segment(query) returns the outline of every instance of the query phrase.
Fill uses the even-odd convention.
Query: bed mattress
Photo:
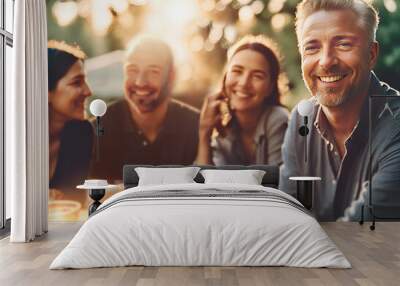
[[[194,184],[182,184],[135,187],[116,194],[104,202],[99,208],[84,224],[72,240],[50,265],[50,269],[109,267],[136,265],[153,266],[279,266],[349,268],[350,264],[339,249],[335,245],[310,213],[295,199],[279,190],[262,186],[225,184]]]

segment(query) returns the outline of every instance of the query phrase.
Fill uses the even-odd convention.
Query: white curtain
[[[43,234],[48,228],[48,120],[47,53],[47,25],[45,0],[19,0],[15,2],[14,35],[14,46],[13,50],[14,64],[12,90],[11,96],[6,98],[6,179],[6,186],[11,192],[11,231],[10,242],[28,242]]]

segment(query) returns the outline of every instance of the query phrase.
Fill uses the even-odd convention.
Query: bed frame
[[[268,187],[278,188],[279,182],[279,167],[270,165],[251,165],[247,166],[239,165],[226,165],[222,166],[198,165],[202,169],[210,169],[233,170],[239,170],[254,169],[267,171],[262,180],[262,185]],[[124,189],[138,186],[139,177],[135,170],[136,167],[161,167],[165,168],[174,167],[186,167],[182,165],[161,165],[157,166],[149,165],[124,165],[123,170],[123,177]],[[199,183],[203,183],[204,179],[200,173],[198,173],[194,180]]]

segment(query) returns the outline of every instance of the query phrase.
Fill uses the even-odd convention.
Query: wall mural
[[[376,46],[368,41],[364,32],[345,13],[331,18],[338,29],[358,36],[345,38],[338,42],[326,44],[327,27],[311,29],[304,22],[299,37],[299,54],[294,22],[295,1],[207,0],[166,1],[150,0],[47,1],[48,16],[49,118],[50,161],[49,169],[50,183],[49,216],[51,220],[72,221],[86,219],[89,203],[88,190],[76,188],[89,179],[102,179],[116,186],[106,191],[106,198],[122,189],[122,168],[124,164],[167,165],[188,165],[192,164],[237,165],[269,164],[281,166],[280,189],[296,196],[298,185],[291,177],[306,176],[320,178],[315,183],[314,212],[319,220],[359,220],[362,208],[368,204],[371,187],[376,194],[374,203],[382,208],[379,215],[385,217],[400,217],[400,194],[397,189],[400,184],[400,134],[399,101],[392,97],[398,95],[399,83],[391,79],[400,73],[387,58],[388,53],[378,55]],[[391,40],[380,35],[399,14],[395,1],[374,1],[382,16],[377,38],[381,46]],[[319,19],[310,14],[303,20],[318,23]],[[371,107],[367,97],[380,97]],[[379,82],[387,77],[393,88]],[[311,35],[316,38],[310,43],[302,41]],[[366,206],[366,217],[371,214]],[[303,99],[304,105],[296,106]]]

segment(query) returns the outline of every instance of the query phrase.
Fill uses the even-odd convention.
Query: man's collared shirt
[[[303,119],[294,107],[282,150],[283,164],[281,168],[280,189],[293,195],[296,195],[296,184],[288,179],[292,176],[320,176],[323,180],[315,183],[314,212],[318,219],[329,221],[340,218],[352,220],[357,220],[360,216],[361,205],[368,203],[369,167],[371,166],[373,203],[377,206],[382,206],[382,216],[396,216],[400,218],[400,213],[396,213],[395,206],[400,207],[400,145],[400,116],[392,116],[388,113],[378,119],[384,104],[381,100],[375,102],[371,109],[372,130],[371,143],[371,150],[372,158],[370,166],[368,149],[369,135],[369,99],[371,95],[382,96],[383,101],[387,95],[399,95],[399,93],[377,79],[372,72],[368,96],[363,105],[359,121],[354,128],[352,133],[345,143],[346,152],[341,159],[328,122],[315,98],[311,99],[314,104],[314,110],[310,118],[314,125],[307,137],[309,160],[305,163],[304,152],[305,138],[298,134],[298,129],[303,124]],[[400,110],[400,98],[390,101],[390,106],[396,115]]]
[[[175,100],[170,100],[166,116],[162,127],[154,142],[150,142],[145,136],[142,130],[139,129],[132,118],[128,104],[124,98],[110,105],[104,117],[101,118],[101,123],[105,130],[105,134],[99,138],[100,148],[100,158],[98,162],[93,155],[90,177],[103,178],[110,180],[122,180],[122,169],[124,164],[162,165],[165,164],[180,164],[185,165],[193,163],[197,154],[198,136],[199,112],[195,109],[187,105]]]

